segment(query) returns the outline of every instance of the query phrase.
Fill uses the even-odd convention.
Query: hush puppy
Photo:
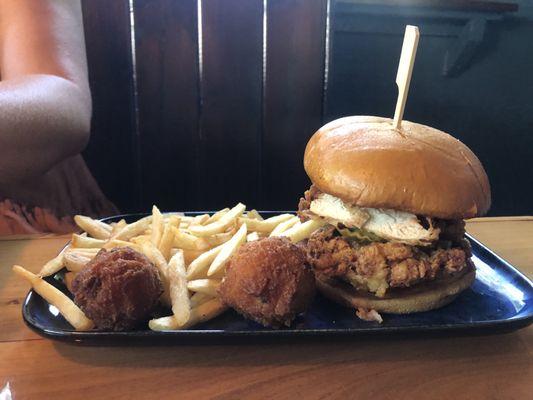
[[[103,249],[78,273],[72,283],[72,290],[75,302],[94,323],[97,329],[118,331],[132,329],[148,319],[163,291],[163,288],[158,270],[144,255],[128,247],[107,250]]]
[[[223,302],[244,316],[265,326],[279,327],[283,325],[289,326],[296,315],[305,311],[312,300],[315,292],[315,281],[313,273],[308,265],[305,252],[299,247],[291,243],[289,239],[281,237],[270,237],[244,244],[228,262],[226,275],[219,289],[219,293]]]

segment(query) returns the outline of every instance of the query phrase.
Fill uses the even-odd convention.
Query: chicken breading
[[[427,248],[421,248],[395,242],[376,242],[364,245],[335,234],[335,227],[329,226],[318,231],[311,236],[307,244],[308,257],[316,273],[345,280],[357,287],[374,293],[378,296],[383,296],[388,288],[409,287],[421,282],[431,280],[458,272],[466,266],[467,253],[460,247],[453,247],[448,249],[435,247]]]

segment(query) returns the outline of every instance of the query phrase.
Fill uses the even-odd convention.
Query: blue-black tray
[[[157,332],[148,329],[123,332],[75,332],[57,310],[31,290],[24,301],[22,310],[24,321],[37,333],[48,338],[76,343],[99,345],[119,345],[129,343],[157,344],[211,342],[231,342],[244,343],[252,341],[276,341],[290,339],[341,337],[359,337],[367,335],[398,334],[487,334],[507,332],[525,327],[533,322],[533,283],[512,266],[469,235],[472,246],[473,260],[477,270],[475,282],[452,303],[438,310],[407,315],[383,314],[384,323],[367,322],[356,318],[354,310],[340,306],[318,295],[305,315],[298,318],[289,329],[269,329],[247,320],[231,310],[212,320],[188,330]],[[124,218],[130,223],[146,214],[130,214],[106,218],[107,223]],[[56,279],[49,277],[48,281],[68,294],[64,285]],[[267,217],[280,212],[261,212]]]

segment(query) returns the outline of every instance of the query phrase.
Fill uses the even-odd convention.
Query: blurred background
[[[164,210],[213,210],[241,201],[260,210],[295,210],[300,195],[310,185],[302,166],[303,152],[308,139],[321,125],[342,116],[358,114],[393,117],[397,93],[395,78],[406,23],[419,26],[421,36],[404,118],[445,130],[467,144],[482,161],[492,184],[493,205],[489,215],[533,215],[533,2],[528,0],[500,1],[427,0],[128,0],[84,0],[83,5],[86,40],[94,111],[91,141],[83,156],[106,194],[123,212],[146,211],[154,202]]]

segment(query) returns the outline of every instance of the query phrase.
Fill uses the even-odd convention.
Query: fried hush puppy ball
[[[163,291],[163,288],[158,270],[144,255],[128,247],[107,250],[103,249],[78,273],[72,283],[72,291],[74,295],[74,301],[95,324],[98,329],[119,331],[132,329],[148,319]]]
[[[289,326],[297,314],[304,312],[312,301],[315,291],[315,281],[313,273],[308,265],[305,253],[301,248],[291,243],[289,239],[280,237],[270,237],[244,244],[228,262],[226,275],[219,289],[219,293],[223,302],[244,316],[265,326],[279,327],[283,325]]]

